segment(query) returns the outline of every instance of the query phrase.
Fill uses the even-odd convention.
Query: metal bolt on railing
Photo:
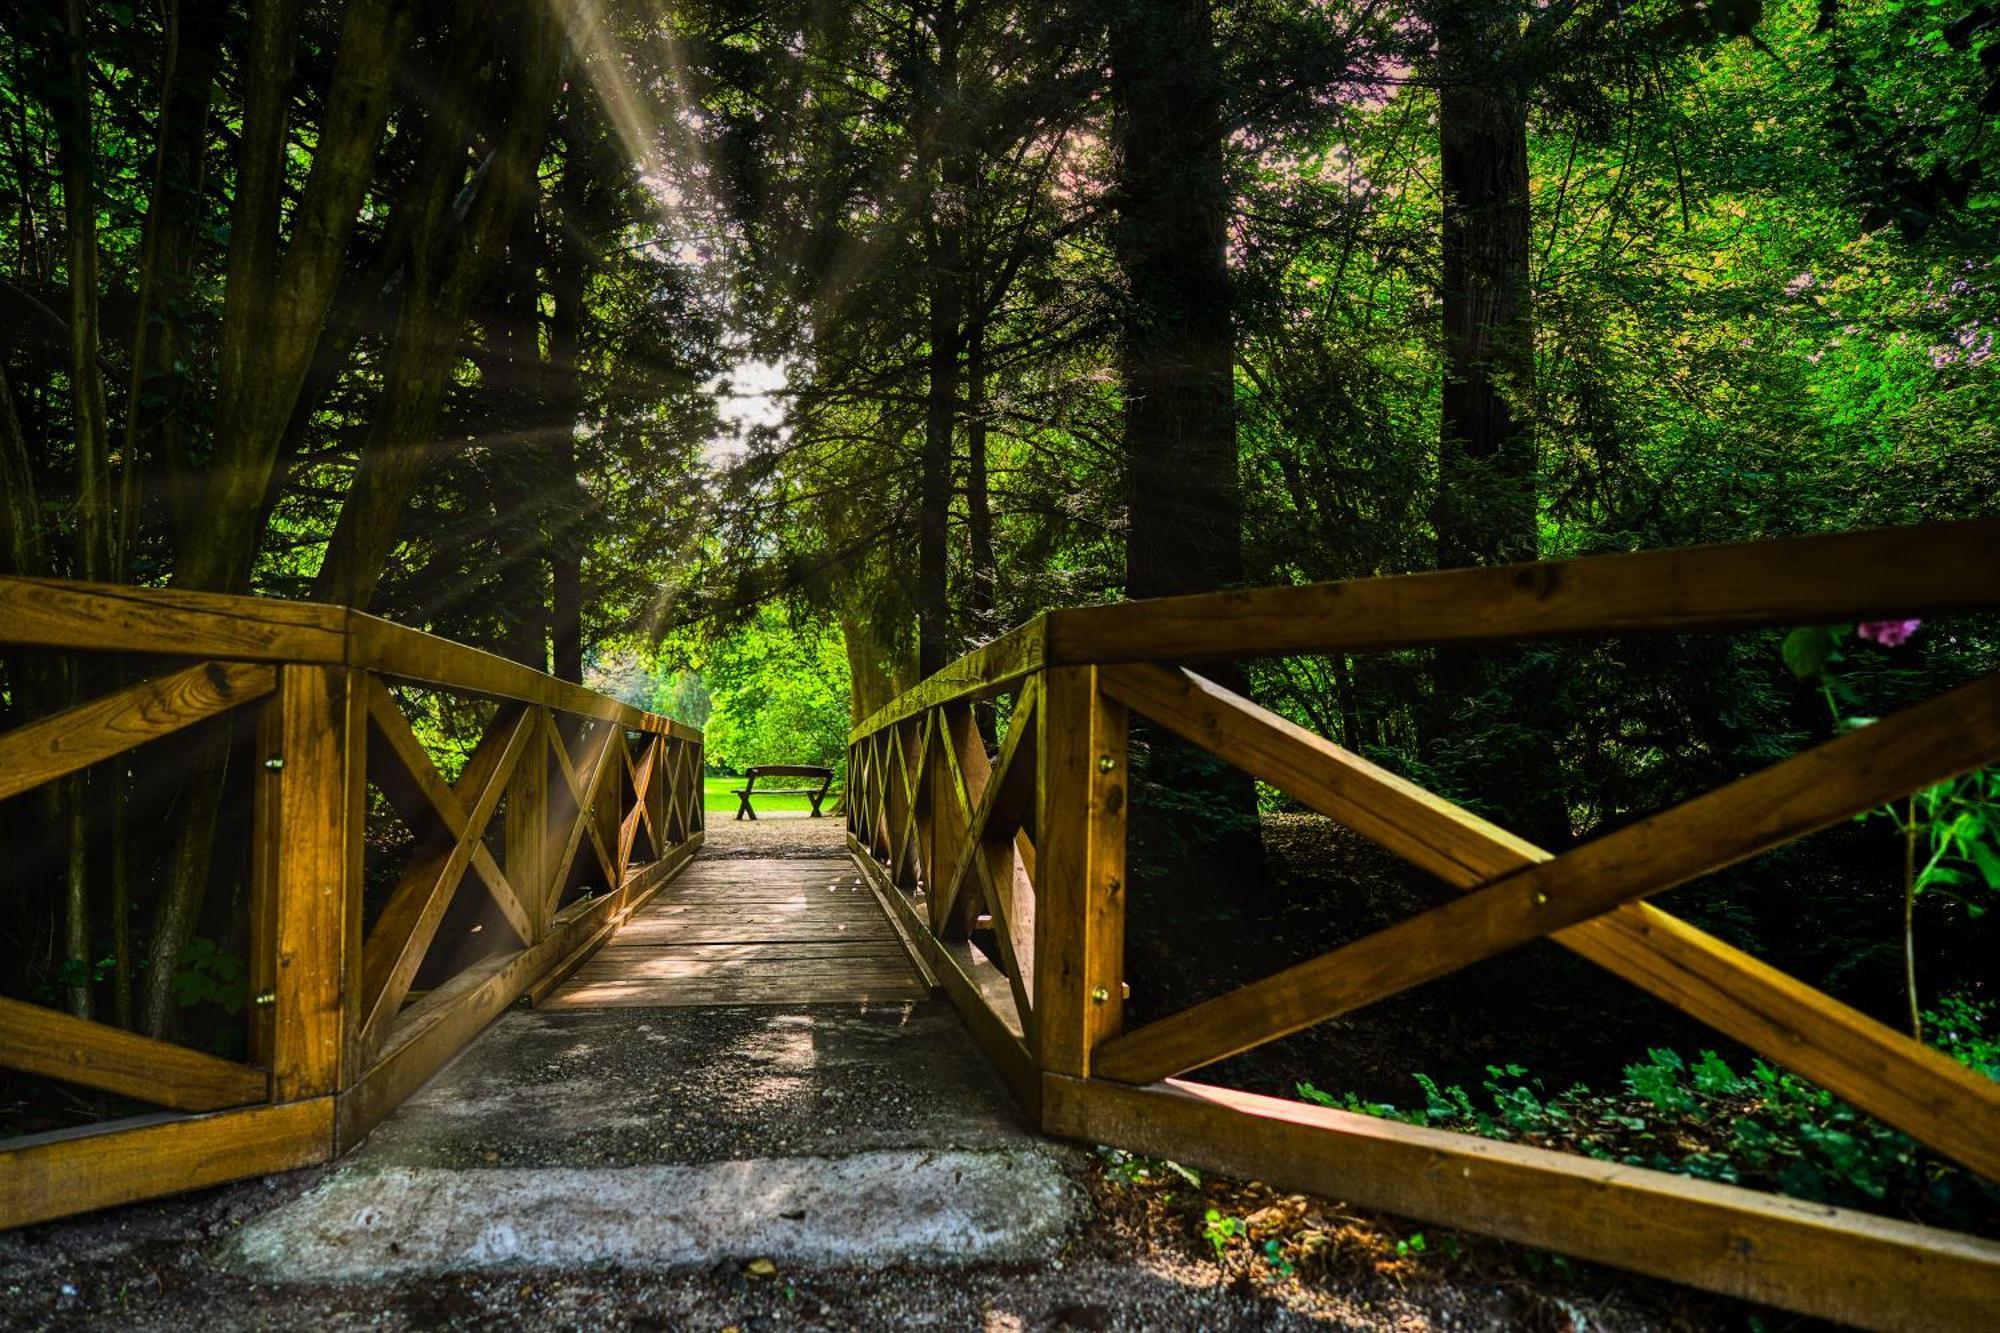
[[[275,992],[264,992],[254,996],[253,1003],[259,1006],[269,1006],[275,1004],[276,996]]]
[[[1116,768],[1116,759],[1107,753],[1099,756],[1098,763],[1099,772],[1108,774]]]
[[[1100,1004],[1107,1003],[1110,997],[1108,989],[1101,985],[1092,989],[1090,996],[1093,1003]]]

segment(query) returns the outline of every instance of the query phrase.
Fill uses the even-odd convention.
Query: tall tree
[[[1126,595],[1141,598],[1210,591],[1242,581],[1241,501],[1234,402],[1235,347],[1227,244],[1233,197],[1224,168],[1223,88],[1209,0],[1115,0],[1110,13],[1111,85],[1116,162],[1114,243],[1125,284],[1121,314],[1125,468],[1127,472]],[[1148,789],[1134,805],[1141,845],[1175,918],[1190,925],[1218,901],[1217,888],[1254,886],[1263,880],[1254,786],[1248,776],[1158,731],[1140,729]],[[1235,689],[1246,686],[1239,670],[1211,668]]]
[[[1530,285],[1531,232],[1527,130],[1529,101],[1521,58],[1521,7],[1517,0],[1472,0],[1433,7],[1438,87],[1438,139],[1442,202],[1440,238],[1443,373],[1436,521],[1440,567],[1532,560],[1536,553],[1535,443],[1532,422],[1534,374]]]

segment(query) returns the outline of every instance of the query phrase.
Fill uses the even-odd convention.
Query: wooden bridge
[[[162,1114],[0,1144],[0,1227],[337,1158],[512,1003],[655,1006],[947,995],[1033,1125],[1056,1136],[1123,1147],[1512,1239],[1792,1309],[1876,1327],[2000,1328],[2000,1246],[1988,1240],[1690,1179],[1188,1082],[1187,1072],[1546,936],[1986,1177],[2000,1180],[2000,1086],[1645,902],[1675,886],[2000,757],[2000,676],[1990,676],[1555,856],[1227,691],[1188,666],[1209,660],[1636,632],[1727,630],[2000,608],[2000,523],[1974,523],[1198,596],[1052,612],[952,664],[854,729],[848,766],[847,863],[702,859],[702,737],[685,726],[480,652],[343,609],[158,590],[0,579],[0,646],[143,658],[149,678],[0,736],[0,800],[237,708],[257,709],[249,1058],[230,1061],[13,1000],[0,1000],[0,1064],[159,1105]],[[1137,712],[1463,890],[1456,899],[1265,979],[1128,1031],[1124,1019],[1126,725]],[[419,742],[396,691],[411,686],[490,709],[484,737],[450,781]],[[362,835],[371,783],[418,836],[415,852],[369,911]],[[445,914],[462,892],[476,896],[504,945],[417,987]],[[998,747],[982,742],[972,705],[1004,698]]]

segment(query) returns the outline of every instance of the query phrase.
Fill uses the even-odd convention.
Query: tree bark
[[[457,191],[455,174],[438,176],[452,186],[449,195],[430,194],[413,235],[403,302],[378,404],[358,469],[340,513],[314,591],[319,599],[366,607],[393,553],[399,524],[432,456],[438,407],[457,354],[467,312],[504,249],[518,210],[530,202],[561,68],[561,29],[547,7],[532,4],[525,11],[509,73],[495,88],[504,124],[474,183],[475,193],[461,215],[449,200]]]
[[[1224,170],[1221,79],[1208,0],[1121,0],[1113,6],[1110,36],[1117,211],[1115,243],[1126,286],[1121,325],[1128,514],[1126,594],[1142,598],[1212,590],[1240,583],[1242,514],[1234,407],[1231,283],[1226,265],[1227,226],[1233,203]],[[1135,883],[1161,903],[1161,920],[1190,931],[1265,877],[1253,782],[1249,777],[1152,727],[1133,729],[1137,798],[1132,809]],[[1226,664],[1208,669],[1232,689],[1247,689],[1242,673]]]
[[[566,113],[565,152],[557,200],[558,215],[550,252],[551,317],[546,398],[550,408],[550,493],[561,497],[544,511],[544,541],[549,557],[552,672],[563,679],[581,683],[583,671],[582,565],[589,532],[590,499],[576,470],[575,431],[584,406],[582,355],[583,296],[588,274],[598,258],[583,238],[598,233],[591,205],[603,195],[592,191],[586,157],[573,101]]]
[[[1436,522],[1440,568],[1533,559],[1537,549],[1534,440],[1531,423],[1534,374],[1530,285],[1531,229],[1526,131],[1527,101],[1519,73],[1510,68],[1515,10],[1509,5],[1487,3],[1442,14],[1438,23],[1439,139],[1442,182],[1441,255],[1444,371]]]
[[[930,215],[926,220],[927,374],[918,515],[918,564],[916,590],[919,672],[925,677],[945,667],[955,655],[949,596],[949,535],[955,431],[960,411],[963,235],[967,149],[960,139],[962,128],[957,110],[960,32],[956,4],[948,0],[937,8],[933,22],[938,47],[931,98],[932,141],[925,153],[940,162],[930,198]]]
[[[290,243],[279,257],[279,208],[283,187],[297,20],[296,0],[252,0],[239,156],[225,292],[214,447],[195,521],[175,563],[176,584],[231,592],[245,588],[262,533],[263,499],[281,439],[311,361],[346,254],[347,242],[376,162],[398,56],[409,38],[410,14],[405,0],[357,0],[347,9],[306,186],[294,213]]]
[[[187,415],[192,409],[185,378],[175,368],[182,349],[181,313],[192,294],[191,279],[200,221],[213,83],[222,40],[224,6],[215,0],[177,0],[168,7],[155,171],[144,225],[121,463],[118,542],[113,561],[121,578],[127,576],[141,518],[140,478],[154,477],[176,538],[187,539],[195,495],[187,446]]]

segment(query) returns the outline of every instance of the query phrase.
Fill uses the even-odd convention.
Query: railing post
[[[1079,1077],[1089,1075],[1092,1048],[1122,1029],[1127,773],[1127,711],[1099,691],[1096,667],[1049,668],[1044,674],[1035,723],[1038,727],[1034,1008],[1038,1063],[1042,1070]]]
[[[528,751],[515,768],[506,797],[504,833],[504,861],[508,876],[525,897],[532,932],[528,944],[539,943],[548,930],[547,900],[548,858],[546,847],[549,823],[548,796],[551,763],[547,735],[548,719],[544,709],[534,708],[529,721]]]
[[[276,692],[261,710],[256,751],[251,965],[253,1054],[270,1065],[272,1100],[286,1102],[329,1094],[357,1079],[355,1034],[360,983],[362,837],[365,818],[366,711],[360,671],[319,665],[287,664],[279,669]]]

